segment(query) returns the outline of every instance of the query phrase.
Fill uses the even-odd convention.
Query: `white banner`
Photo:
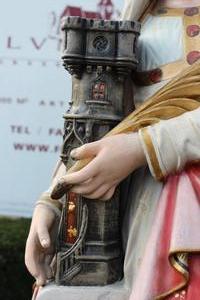
[[[5,215],[28,216],[32,214],[33,206],[40,193],[48,187],[53,169],[59,154],[62,138],[63,114],[67,107],[67,103],[70,98],[71,88],[70,78],[60,62],[60,42],[59,29],[60,16],[67,14],[80,14],[84,16],[95,16],[95,13],[118,15],[117,9],[122,5],[121,1],[115,1],[115,7],[110,0],[91,1],[77,0],[72,2],[64,0],[55,1],[49,0],[21,0],[15,1],[7,0],[1,2],[0,17],[0,116],[1,123],[0,130],[0,208],[0,214]]]

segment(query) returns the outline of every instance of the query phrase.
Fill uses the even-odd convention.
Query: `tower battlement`
[[[135,65],[137,64],[136,53],[136,45],[140,30],[140,25],[138,22],[130,21],[119,21],[107,20],[89,19],[77,17],[66,17],[62,23],[62,29],[64,32],[64,45],[63,58],[65,67],[69,70],[68,66],[70,65],[70,69],[73,70],[73,74],[76,74],[76,70],[80,75],[80,67],[73,68],[73,65],[97,65],[102,66],[107,65],[128,69],[135,69]]]
[[[68,16],[70,17],[64,17],[61,22],[61,26],[62,30],[69,29],[82,29],[86,28],[87,19],[86,18],[82,18],[78,16],[72,16],[74,17]]]
[[[132,21],[117,21],[111,20],[93,19],[89,19],[83,18],[76,16],[72,17],[66,17],[62,19],[62,24],[61,26],[62,30],[71,29],[93,30],[105,31],[114,32],[124,31],[129,32],[134,32],[137,34],[140,30],[141,26],[140,23]]]

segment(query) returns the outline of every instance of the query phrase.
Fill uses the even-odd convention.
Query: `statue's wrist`
[[[45,192],[40,196],[35,205],[36,207],[40,205],[44,206],[48,208],[55,214],[56,218],[60,218],[61,214],[62,207],[62,203],[60,201],[56,200],[54,200],[51,198],[49,193]]]

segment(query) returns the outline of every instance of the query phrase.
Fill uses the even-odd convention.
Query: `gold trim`
[[[161,79],[162,81],[171,79],[172,78],[178,75],[179,72],[184,69],[189,66],[188,65],[185,60],[178,60],[178,61],[167,64],[160,67],[161,71],[162,71],[162,75]]]
[[[174,255],[178,253],[200,253],[200,249],[186,249],[182,248],[182,249],[173,250],[172,252],[170,249],[170,255]]]
[[[146,17],[154,8],[157,2],[157,0],[153,0],[151,1],[150,1],[144,9],[144,10],[138,20],[140,21],[138,22],[143,22],[143,21]]]
[[[187,271],[179,264],[178,263],[175,259],[174,255],[173,255],[169,257],[170,262],[173,267],[180,273],[184,276],[184,278],[188,280],[189,279],[189,275],[188,271]],[[180,254],[181,256],[181,253]]]
[[[184,15],[184,12],[185,8],[168,8],[164,6],[161,3],[161,5],[157,7],[152,11],[152,15],[162,17],[175,17]]]
[[[188,256],[190,252],[191,253],[200,253],[200,249],[178,249],[176,250],[170,251],[169,255],[169,259],[170,263],[174,269],[175,268],[179,273],[181,273],[183,277],[183,282],[177,286],[170,290],[154,298],[156,299],[153,300],[160,300],[165,299],[165,297],[169,296],[175,292],[177,292],[182,289],[186,287],[189,281],[189,272],[187,271],[183,268],[176,262],[174,257],[175,255],[180,256]]]
[[[186,286],[186,284],[184,281],[183,283],[172,289],[165,293],[154,298],[154,300],[160,300],[164,299],[169,296],[176,292],[180,291],[182,289]]]
[[[155,105],[155,107],[160,107],[164,106],[165,107],[167,103],[167,106],[174,106],[176,109],[176,107],[181,108],[187,111],[191,111],[198,108],[199,106],[199,102],[195,100],[187,98],[174,98],[166,101],[162,101]]]
[[[189,272],[182,268],[180,264],[175,260],[174,255],[169,254],[169,261],[172,267],[183,276],[183,282],[178,285],[175,287],[166,292],[161,294],[162,295],[156,296],[154,300],[160,300],[164,299],[174,293],[179,291],[184,288],[185,288],[189,280]],[[179,252],[175,254],[178,256],[181,255],[188,255],[187,253],[183,253]]]
[[[192,18],[185,15],[184,14],[183,21],[184,33],[184,37],[185,57],[185,61],[189,66],[189,64],[187,61],[187,56],[190,52],[194,51],[198,51],[199,53],[200,47],[200,40],[199,36],[200,34],[197,35],[192,37],[188,36],[187,31],[188,26],[193,25],[199,25],[200,23],[200,16],[199,14],[197,15],[192,16]]]
[[[70,201],[68,204],[68,208],[69,212],[71,212],[75,211],[76,206],[74,202]]]
[[[78,233],[77,227],[76,229],[74,226],[74,229],[71,225],[70,227],[67,231],[70,238],[76,238]]]
[[[155,175],[158,180],[160,180],[164,177],[162,173],[162,171],[159,164],[155,150],[152,142],[151,137],[148,132],[148,128],[143,128],[142,130],[141,128],[142,137],[143,135],[143,140],[146,146],[148,153],[149,158]]]
[[[174,8],[166,7],[160,0],[160,3],[152,10],[151,14],[155,16],[164,17],[170,17],[185,16],[191,18],[191,16],[185,14],[185,11],[191,9],[192,7],[192,9],[196,8],[200,9],[200,6],[178,8]],[[197,14],[192,15],[192,19],[195,16],[199,15]]]

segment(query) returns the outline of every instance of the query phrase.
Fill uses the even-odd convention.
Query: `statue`
[[[35,210],[26,249],[26,265],[37,281],[38,286],[44,285],[47,279],[53,278],[50,263],[55,252],[53,245],[56,229],[60,216],[61,201],[56,202],[52,198],[56,193],[61,197],[68,190],[89,199],[99,199],[107,201],[112,197],[118,184],[130,174],[126,187],[128,198],[122,199],[121,208],[123,213],[122,230],[124,256],[124,276],[122,280],[104,287],[66,287],[60,288],[53,286],[42,288],[37,297],[38,300],[59,298],[59,300],[68,299],[144,300],[159,299],[169,299],[198,300],[200,273],[199,263],[200,241],[198,230],[200,225],[199,210],[200,185],[199,178],[200,115],[199,100],[200,88],[199,57],[199,28],[200,0],[131,1],[127,0],[123,15],[124,20],[136,18],[142,20],[142,30],[139,45],[140,64],[136,77],[135,99],[139,108],[134,116],[136,122],[139,115],[145,117],[146,126],[141,126],[138,131],[108,136],[102,139],[74,149],[70,155],[75,160],[86,160],[88,164],[80,170],[67,174],[64,164],[59,163],[50,188],[38,201]],[[153,114],[148,105],[152,103],[154,107]],[[147,105],[140,103],[150,97]],[[130,124],[132,116],[126,122]]]

